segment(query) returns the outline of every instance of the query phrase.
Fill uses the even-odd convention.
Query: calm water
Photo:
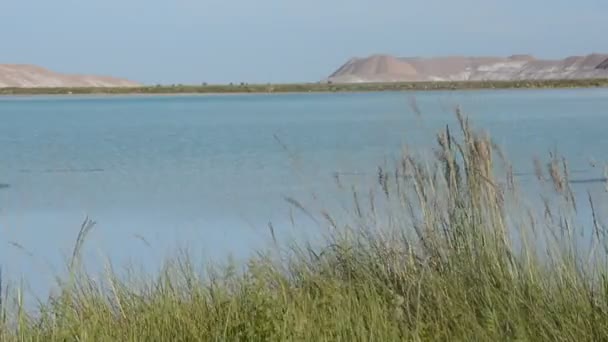
[[[102,261],[107,257],[117,264],[131,260],[152,265],[181,246],[213,258],[231,253],[240,256],[268,241],[267,223],[271,220],[277,229],[296,231],[306,225],[306,218],[296,217],[296,227],[291,224],[289,207],[283,197],[294,197],[307,204],[336,206],[334,172],[347,173],[346,180],[363,184],[373,178],[377,165],[396,155],[405,143],[417,147],[427,147],[434,142],[434,133],[454,120],[453,109],[459,103],[478,126],[488,130],[505,147],[518,172],[525,174],[532,171],[531,157],[556,149],[569,158],[576,180],[587,180],[603,176],[600,168],[591,168],[589,161],[593,157],[599,165],[608,160],[608,90],[507,91],[351,94],[311,94],[289,95],[61,98],[0,98],[0,182],[8,187],[0,188],[0,260],[5,274],[30,279],[35,288],[49,282],[70,253],[81,221],[87,215],[98,223],[86,245],[87,259]],[[424,115],[420,118],[410,110],[410,96],[414,96]],[[591,182],[577,185],[578,190],[602,188],[601,184]]]

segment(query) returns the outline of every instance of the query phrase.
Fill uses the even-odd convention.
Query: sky
[[[262,0],[0,0],[0,63],[36,64],[61,72],[98,74],[124,77],[148,84],[182,83],[186,84],[244,82],[254,83],[315,82],[327,76],[353,56],[362,57],[379,53],[403,56],[488,55],[507,55],[525,53],[548,58],[608,51],[608,1],[602,0]]]

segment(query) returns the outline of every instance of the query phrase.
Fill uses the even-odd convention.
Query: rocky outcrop
[[[127,87],[138,86],[138,83],[128,80],[110,77],[85,75],[70,75],[57,73],[44,68],[32,65],[0,64],[0,88],[15,87],[31,88],[38,87]]]
[[[376,55],[366,58],[353,58],[328,77],[327,81],[338,83],[381,82],[445,81],[522,80],[577,79],[600,78],[608,78],[608,54],[592,54],[585,56],[574,56],[559,60],[553,60],[537,59],[529,55],[515,55],[508,57],[471,57],[455,56],[431,58],[423,58],[413,57],[401,58],[385,55]]]

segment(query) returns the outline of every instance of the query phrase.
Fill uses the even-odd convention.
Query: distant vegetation
[[[35,315],[25,311],[23,292],[9,289],[0,298],[0,340],[5,341],[443,341],[602,341],[608,340],[608,255],[607,236],[592,200],[577,204],[569,184],[567,163],[554,154],[545,163],[534,163],[541,188],[552,193],[536,207],[527,207],[520,201],[511,167],[490,139],[472,129],[468,121],[459,113],[460,129],[456,134],[448,129],[439,135],[435,162],[428,162],[406,153],[393,169],[378,168],[377,187],[370,191],[352,192],[352,214],[346,221],[327,211],[314,212],[292,199],[293,209],[304,211],[327,229],[327,238],[320,248],[302,244],[272,248],[255,256],[245,265],[214,268],[203,274],[187,255],[166,262],[159,275],[120,277],[110,270],[101,278],[88,275],[78,263],[81,248],[91,225],[84,224],[69,267],[70,276],[59,281],[60,292],[42,304]],[[579,227],[575,221],[576,211],[593,213],[591,226]],[[584,235],[585,246],[576,240]]]
[[[392,91],[448,90],[488,89],[535,88],[579,88],[608,87],[608,79],[586,79],[584,80],[548,80],[526,81],[469,81],[447,82],[413,82],[391,83],[360,83],[344,84],[318,83],[282,84],[249,84],[245,83],[224,85],[213,85],[209,84],[195,85],[175,85],[165,86],[161,85],[137,87],[119,87],[113,88],[109,87],[73,88],[0,88],[0,95],[43,95],[98,94],[212,94],[235,93],[287,93],[326,92],[359,92]]]

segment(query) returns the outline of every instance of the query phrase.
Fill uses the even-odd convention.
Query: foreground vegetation
[[[100,87],[78,88],[0,88],[0,95],[56,95],[119,94],[187,94],[274,93],[340,92],[406,91],[435,90],[474,90],[478,89],[555,88],[581,88],[608,87],[608,79],[585,79],[581,80],[547,80],[525,81],[465,81],[443,82],[408,82],[386,83],[366,83],[344,84],[319,83],[281,84],[248,84],[244,83],[224,85],[162,85],[152,86],[104,88]]]
[[[78,263],[78,255],[91,224],[84,224],[70,264],[71,276],[59,282],[61,291],[40,306],[38,313],[29,314],[23,309],[23,294],[9,290],[2,300],[2,341],[206,341],[221,340],[262,341],[306,340],[315,341],[362,341],[430,340],[497,341],[502,340],[551,341],[599,341],[608,339],[608,286],[605,235],[592,201],[577,204],[568,182],[568,165],[553,154],[546,167],[537,161],[537,176],[543,187],[551,188],[555,196],[544,198],[542,210],[521,204],[510,166],[488,137],[471,129],[468,121],[459,114],[460,128],[457,135],[448,129],[439,135],[436,159],[430,163],[412,154],[405,154],[393,170],[378,169],[378,188],[366,193],[353,192],[352,216],[346,222],[327,212],[313,213],[293,199],[293,206],[315,216],[328,228],[322,243],[276,246],[250,260],[245,267],[236,266],[218,267],[201,272],[185,254],[167,263],[157,278],[119,277],[109,268],[102,281],[86,273]],[[575,212],[588,205],[592,208],[594,226],[577,228]],[[584,232],[588,245],[582,250],[574,238]]]

